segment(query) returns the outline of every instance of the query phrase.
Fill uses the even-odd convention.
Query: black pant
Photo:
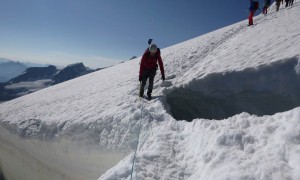
[[[145,86],[148,79],[149,79],[149,82],[147,94],[149,96],[151,96],[153,88],[154,80],[154,78],[156,74],[156,69],[151,69],[153,70],[144,70],[143,74],[142,75],[142,79],[140,87],[140,92],[139,96],[142,97],[143,97],[144,93]]]
[[[278,11],[280,7],[280,1],[277,0],[276,3],[276,11]]]

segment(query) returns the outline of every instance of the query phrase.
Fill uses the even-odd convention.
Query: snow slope
[[[164,61],[167,80],[161,83],[159,71],[155,80],[154,99],[149,102],[137,99],[138,85],[139,58],[18,98],[0,105],[0,121],[1,125],[0,138],[0,167],[6,179],[130,179],[133,158],[137,146],[133,179],[285,179],[300,179],[300,46],[299,1],[293,7],[283,8],[278,12],[271,12],[266,16],[259,15],[255,19],[256,25],[248,28],[246,20],[162,50],[162,57]],[[194,120],[192,122],[178,121],[174,119]]]

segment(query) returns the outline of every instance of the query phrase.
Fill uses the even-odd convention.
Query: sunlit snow
[[[218,180],[293,179],[300,180],[300,22],[300,2],[295,2],[293,7],[282,8],[276,13],[273,6],[267,16],[261,15],[255,17],[254,26],[248,28],[246,20],[161,50],[166,73],[166,81],[162,83],[159,70],[156,77],[152,101],[138,99],[138,74],[140,57],[136,59],[68,81],[10,101],[0,104],[0,175],[8,179],[38,180],[42,179],[105,180],[133,179],[196,180]],[[132,172],[133,157],[137,147],[135,162]]]

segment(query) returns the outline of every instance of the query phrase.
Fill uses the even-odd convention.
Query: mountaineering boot
[[[144,93],[142,89],[140,89],[139,96],[139,97],[143,97],[144,95]]]
[[[151,93],[147,93],[147,99],[150,101],[152,98]]]

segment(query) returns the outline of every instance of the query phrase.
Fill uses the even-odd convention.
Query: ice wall
[[[245,112],[261,116],[264,115],[272,115],[278,112],[282,112],[290,110],[296,107],[300,106],[300,83],[299,62],[298,57],[292,57],[274,63],[263,65],[253,68],[249,68],[239,71],[210,74],[203,78],[193,82],[183,88],[177,88],[171,93],[167,95],[167,101],[171,109],[171,113],[175,119],[180,120],[184,119],[190,121],[197,118],[214,119],[223,119]]]

